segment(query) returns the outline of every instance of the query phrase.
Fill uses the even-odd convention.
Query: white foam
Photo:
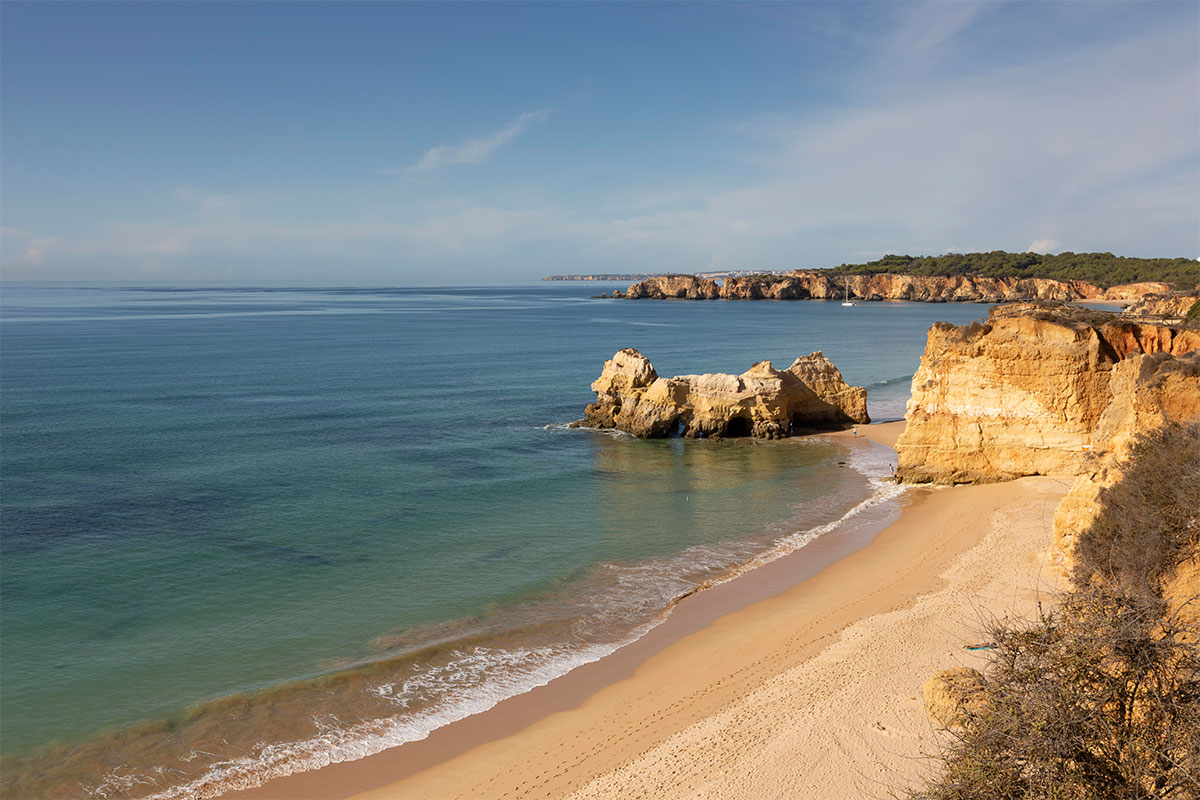
[[[596,428],[565,422],[552,423],[541,426],[541,430],[560,432],[578,432],[603,435],[618,439],[625,438],[636,438],[632,434],[613,428]]]
[[[544,685],[581,665],[593,662],[638,639],[662,623],[674,602],[698,589],[683,576],[702,570],[721,571],[721,575],[698,588],[722,584],[801,548],[855,518],[902,495],[906,488],[890,480],[892,450],[864,440],[852,446],[847,465],[867,477],[872,493],[834,521],[782,535],[767,551],[750,555],[751,542],[727,547],[695,546],[666,561],[632,565],[607,564],[600,568],[610,570],[620,591],[611,594],[603,607],[589,609],[578,624],[607,620],[611,615],[633,618],[655,615],[616,642],[586,645],[563,644],[526,648],[473,647],[457,651],[449,664],[421,666],[401,682],[382,683],[365,690],[396,705],[403,713],[391,717],[346,725],[334,717],[313,718],[319,735],[297,742],[261,744],[248,756],[213,763],[202,777],[158,791],[150,800],[175,800],[211,797],[232,790],[258,786],[269,779],[360,759],[403,744],[424,739],[436,729],[489,709],[502,701]],[[159,784],[166,776],[133,775],[111,773],[101,785],[87,789],[93,797],[107,797],[113,790],[126,792],[140,785]],[[727,566],[743,547],[745,560],[731,569]],[[408,712],[409,707],[424,705],[422,711]]]
[[[839,518],[828,523],[786,535],[776,541],[775,545],[729,571],[709,585],[718,585],[745,574],[751,570],[795,552],[822,535],[829,533],[868,511],[880,507],[905,493],[907,488],[891,479],[891,461],[893,450],[869,441],[852,449],[848,465],[868,478],[872,489],[871,495],[857,504]]]
[[[482,647],[463,652],[454,663],[408,680],[397,694],[393,683],[372,687],[371,692],[394,700],[400,708],[406,705],[405,693],[437,689],[445,692],[442,703],[423,712],[347,725],[332,717],[314,718],[320,734],[302,741],[276,744],[261,743],[252,755],[214,763],[203,776],[181,785],[170,787],[150,796],[151,800],[175,800],[212,797],[231,790],[255,787],[270,779],[348,761],[357,760],[406,743],[423,739],[436,729],[491,708],[503,700],[539,687],[579,666],[597,660],[643,635],[658,622],[638,630],[623,641],[571,650],[568,646],[507,650]],[[106,798],[111,790],[124,790],[152,782],[147,776],[121,776],[114,773],[103,784],[88,791],[93,796]],[[482,685],[478,683],[478,674],[500,667],[510,669]],[[517,665],[526,666],[524,670],[511,669]]]

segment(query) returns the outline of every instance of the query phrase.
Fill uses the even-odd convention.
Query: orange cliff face
[[[788,370],[776,370],[765,360],[740,375],[712,374],[660,378],[648,360],[635,349],[625,348],[606,362],[599,378],[592,385],[598,400],[586,408],[586,417],[579,424],[589,427],[618,429],[643,438],[659,438],[677,435],[692,438],[720,436],[752,436],[758,438],[782,438],[805,429],[834,429],[853,422],[870,422],[866,410],[866,390],[846,384],[836,367],[818,352],[797,359]]]
[[[1121,319],[1119,315],[1066,307],[1048,308],[1028,303],[994,308],[986,324],[958,327],[939,322],[931,329],[921,365],[914,377],[904,430],[897,443],[899,477],[908,482],[966,483],[1005,480],[1026,475],[1077,475],[1091,449],[1104,443],[1111,434],[1100,428],[1101,417],[1113,399],[1112,379],[1115,366],[1134,355],[1162,353],[1177,357],[1200,348],[1200,329]]]
[[[720,288],[713,280],[698,278],[692,275],[670,275],[650,278],[630,286],[626,295],[627,299],[715,299],[719,296]]]
[[[1200,292],[1152,293],[1144,295],[1137,302],[1125,309],[1122,315],[1130,317],[1163,317],[1175,319],[1183,319],[1193,307],[1200,304]]]
[[[1125,480],[1137,441],[1169,425],[1200,426],[1200,326],[1073,308],[1018,304],[994,308],[986,324],[956,327],[941,322],[931,329],[925,354],[914,379],[905,428],[896,445],[901,480],[947,483],[1002,480],[1036,473],[1073,476],[1073,484],[1054,514],[1052,555],[1065,571],[1075,567],[1080,535],[1090,529],[1102,514],[1105,492]],[[1200,552],[1192,541],[1159,580],[1168,613],[1200,627]],[[1180,474],[1164,474],[1162,481],[1188,480]]]
[[[1031,299],[1044,300],[1133,300],[1150,293],[1169,291],[1167,285],[1160,283],[1141,283],[1103,288],[1086,282],[1045,279],[990,278],[965,276],[933,277],[880,273],[864,275],[833,275],[821,270],[798,270],[784,275],[764,275],[728,278],[721,284],[691,275],[673,275],[651,278],[632,285],[626,296],[631,299],[673,299],[794,300],[798,299],[841,300],[848,296],[857,300],[907,300],[925,302],[1006,302]]]
[[[1189,424],[1200,422],[1200,348],[1175,357],[1163,351],[1151,355],[1136,353],[1124,358],[1112,367],[1109,385],[1110,400],[1102,413],[1092,434],[1092,445],[1070,490],[1056,511],[1054,522],[1054,550],[1061,562],[1071,564],[1077,533],[1087,529],[1100,513],[1100,493],[1121,480],[1135,440],[1173,422]]]

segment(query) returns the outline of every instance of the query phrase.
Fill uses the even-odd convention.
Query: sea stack
[[[848,385],[834,365],[818,351],[799,358],[786,370],[776,370],[769,361],[759,362],[740,375],[723,374],[685,375],[668,378],[659,377],[648,359],[635,349],[625,348],[606,361],[600,377],[590,386],[597,396],[596,402],[588,405],[581,426],[616,429],[644,438],[679,436],[687,438],[727,437],[783,438],[803,431],[839,429],[848,424],[870,422],[866,409],[866,389]]]

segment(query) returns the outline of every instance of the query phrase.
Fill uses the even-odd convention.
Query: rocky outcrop
[[[766,274],[726,278],[723,284],[689,275],[675,275],[651,278],[631,286],[627,296],[631,299],[698,299],[789,300],[802,299],[841,300],[847,297],[857,300],[904,300],[928,302],[1008,302],[1024,300],[1132,300],[1154,292],[1168,292],[1166,283],[1136,283],[1104,288],[1091,283],[1040,278],[993,278],[966,276],[919,276],[882,273],[859,275],[835,275],[826,270],[797,270],[784,274]]]
[[[1162,353],[1179,356],[1200,348],[1200,329],[1123,319],[1120,315],[1061,306],[1017,304],[994,308],[986,323],[959,327],[940,322],[931,328],[921,365],[914,377],[904,430],[897,443],[899,478],[912,482],[964,483],[1004,480],[1027,475],[1076,475],[1080,470],[1092,444],[1112,437],[1098,426],[1114,395],[1109,383],[1115,366],[1130,355]]]
[[[631,285],[626,295],[627,299],[716,299],[720,293],[720,288],[712,279],[702,279],[692,275],[668,275],[648,279]]]
[[[659,377],[650,362],[635,349],[625,348],[606,362],[599,378],[590,386],[597,396],[596,402],[587,406],[581,425],[598,428],[615,428],[640,437],[658,438],[676,435],[691,438],[726,436],[750,436],[760,438],[782,438],[807,429],[837,429],[849,423],[868,423],[865,389],[849,386],[834,365],[819,352],[799,358],[786,370],[775,370],[769,361],[760,362],[741,375],[718,374],[686,375],[668,378]]]
[[[1162,317],[1176,319],[1184,318],[1192,308],[1200,303],[1200,296],[1195,293],[1178,292],[1166,294],[1147,294],[1123,312],[1125,316],[1134,317]]]
[[[1200,349],[1177,357],[1162,352],[1152,355],[1134,354],[1113,366],[1109,387],[1110,401],[1103,411],[1091,436],[1091,445],[1072,487],[1057,509],[1054,520],[1054,551],[1057,559],[1065,565],[1071,564],[1077,534],[1088,529],[1100,513],[1100,495],[1121,480],[1130,455],[1131,446],[1138,437],[1149,434],[1171,422],[1191,423],[1200,422]]]
[[[1162,282],[1135,282],[1137,283],[1124,284],[1113,286],[1106,289],[1099,295],[1091,299],[1097,299],[1113,301],[1136,301],[1148,295],[1155,294],[1161,294],[1170,292],[1170,286]]]
[[[804,385],[814,392],[820,400],[834,408],[840,413],[834,416],[839,423],[847,421],[864,424],[869,422],[867,407],[867,392],[865,388],[851,386],[847,384],[838,370],[819,350],[806,356],[799,357],[788,367],[787,372],[795,376]]]

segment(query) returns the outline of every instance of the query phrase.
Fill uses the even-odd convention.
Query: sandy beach
[[[1047,556],[1053,512],[1070,481],[1040,476],[1003,484],[910,490],[901,517],[868,544],[767,598],[737,599],[737,592],[702,592],[679,606],[668,623],[691,625],[663,645],[645,639],[560,680],[435,733],[428,739],[367,758],[273,781],[260,788],[230,796],[274,798],[333,797],[371,798],[660,797],[880,797],[919,778],[940,738],[920,699],[920,685],[938,669],[978,663],[980,656],[967,650],[987,617],[1029,614],[1057,578]],[[858,433],[892,447],[903,422],[858,427]]]

